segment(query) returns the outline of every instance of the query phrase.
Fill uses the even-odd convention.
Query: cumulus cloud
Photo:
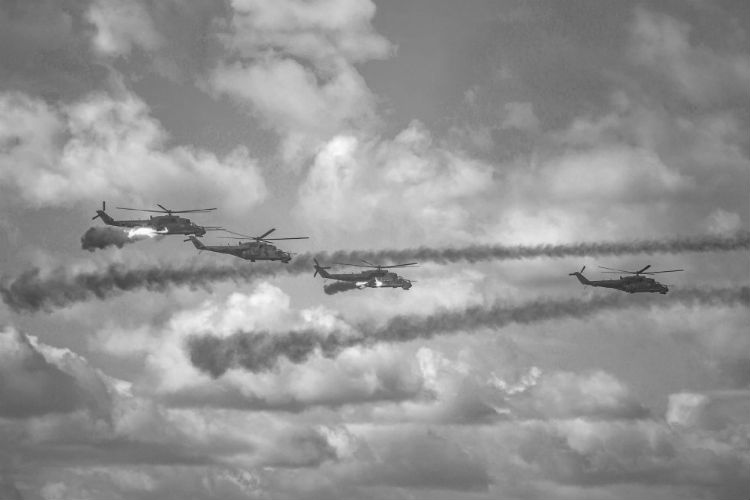
[[[257,166],[245,148],[237,148],[222,159],[206,151],[184,146],[166,147],[167,134],[158,121],[149,115],[149,109],[143,101],[133,94],[126,92],[118,98],[103,94],[92,94],[79,101],[61,106],[53,106],[22,93],[0,93],[0,177],[7,192],[34,206],[58,205],[64,202],[128,198],[151,204],[157,200],[168,203],[170,198],[195,202],[222,199],[226,208],[238,211],[249,209],[266,196],[265,184]]]
[[[637,7],[631,29],[631,57],[638,63],[648,67],[673,83],[673,88],[678,90],[685,97],[695,104],[704,105],[740,98],[747,99],[750,86],[750,57],[739,50],[735,52],[714,50],[709,46],[702,44],[698,45],[691,42],[691,25],[664,13],[656,13],[642,7]]]
[[[4,62],[0,68],[0,80],[4,90],[14,89],[42,95],[51,99],[77,97],[103,84],[108,76],[107,68],[99,64],[92,55],[89,46],[90,28],[85,21],[86,2],[62,2],[54,0],[37,0],[23,3],[4,3],[0,7],[0,59]]]
[[[158,48],[162,43],[161,37],[155,30],[152,20],[147,11],[139,1],[123,3],[111,0],[94,0],[87,10],[87,18],[96,28],[96,33],[91,40],[96,51],[102,54],[110,56],[117,56],[128,55],[135,45],[148,51],[152,51]]]
[[[0,333],[0,399],[0,413],[3,417],[20,418],[43,415],[51,413],[68,413],[84,407],[86,398],[83,389],[74,376],[63,370],[44,356],[26,335],[12,328],[6,327]]]
[[[400,242],[466,240],[474,231],[483,212],[478,205],[492,190],[492,168],[486,164],[435,144],[430,134],[420,122],[414,122],[391,140],[368,140],[350,136],[337,136],[327,143],[316,157],[307,178],[300,188],[297,216],[315,230],[320,237],[334,242],[340,239],[341,228],[347,228],[347,241],[369,235],[368,241],[379,246]]]
[[[4,420],[0,441],[0,461],[3,465],[3,492],[45,491],[53,497],[77,491],[96,492],[99,485],[113,485],[126,496],[135,491],[147,492],[173,486],[172,480],[181,475],[181,467],[188,465],[207,477],[218,472],[234,477],[243,470],[266,466],[288,468],[314,467],[337,458],[337,452],[328,441],[327,434],[316,426],[276,421],[260,414],[253,418],[242,412],[213,411],[205,408],[170,411],[156,402],[137,394],[138,388],[128,382],[111,378],[92,367],[84,357],[66,349],[52,347],[11,328],[4,328],[0,333],[0,381],[0,415]],[[262,434],[247,434],[247,425],[265,428]],[[26,478],[19,489],[14,486],[14,473]]]
[[[251,324],[260,329],[278,329],[291,325],[310,332],[312,344],[330,333],[343,339],[351,328],[338,314],[319,306],[296,311],[291,309],[289,297],[278,288],[263,282],[249,294],[234,293],[226,301],[207,301],[199,307],[177,313],[158,329],[145,326],[137,330],[103,329],[91,343],[92,349],[125,360],[146,356],[143,377],[136,382],[137,389],[177,407],[198,407],[208,405],[217,407],[251,409],[271,409],[298,412],[313,406],[339,406],[347,404],[397,400],[427,396],[420,373],[412,357],[395,349],[377,349],[355,348],[342,353],[336,360],[315,358],[308,365],[278,364],[273,350],[278,349],[273,333],[267,337],[268,361],[262,356],[251,358],[259,365],[251,372],[240,370],[226,370],[222,363],[215,366],[225,376],[217,380],[192,365],[197,359],[212,364],[216,361],[195,351],[195,361],[185,350],[185,343],[197,334],[209,330],[218,332],[219,338],[231,342],[232,334],[244,325]],[[310,353],[303,348],[291,347],[307,360]]]
[[[376,58],[386,57],[390,51],[390,44],[373,30],[370,23],[375,12],[375,5],[368,0],[347,1],[333,0],[319,0],[307,3],[286,0],[270,4],[253,0],[237,0],[232,3],[231,23],[227,32],[219,36],[236,61],[229,57],[214,69],[207,82],[208,87],[217,94],[225,94],[247,105],[283,137],[283,157],[290,161],[307,156],[332,135],[356,124],[363,126],[374,119],[374,97],[353,64]]]
[[[566,372],[557,372],[543,375],[524,395],[529,397],[514,402],[515,412],[522,414],[527,411],[527,416],[539,415],[548,418],[563,418],[582,417],[596,419],[626,419],[643,418],[649,415],[648,411],[631,393],[628,387],[610,374],[602,371],[581,374]]]

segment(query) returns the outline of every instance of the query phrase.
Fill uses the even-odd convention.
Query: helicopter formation
[[[271,241],[310,239],[306,236],[267,238],[276,229],[272,228],[259,236],[253,236],[234,232],[219,226],[202,226],[185,217],[178,216],[173,214],[212,212],[217,208],[206,208],[182,210],[171,210],[158,203],[159,210],[116,207],[122,210],[140,211],[161,214],[147,219],[125,220],[116,220],[106,213],[106,205],[103,200],[101,208],[91,220],[101,218],[106,225],[128,228],[147,228],[158,234],[164,235],[175,234],[188,236],[185,242],[191,241],[197,250],[231,255],[251,262],[262,261],[277,261],[287,264],[291,261],[293,254],[276,247]],[[408,291],[415,282],[399,275],[389,269],[419,265],[415,262],[386,265],[375,264],[361,259],[362,264],[333,263],[337,265],[364,268],[361,272],[345,273],[330,273],[331,266],[323,266],[314,258],[314,277],[320,274],[323,278],[352,284],[358,288],[400,288]],[[637,271],[631,271],[601,266],[602,272],[612,274],[625,273],[617,279],[605,280],[590,280],[583,275],[585,264],[581,270],[568,275],[576,277],[580,283],[586,286],[609,288],[629,293],[653,293],[666,294],[669,290],[668,286],[648,277],[656,274],[685,271],[681,269],[658,271],[646,271],[652,267],[648,265]],[[207,245],[198,239],[209,231],[223,231],[233,235],[218,238],[241,240],[235,245]]]

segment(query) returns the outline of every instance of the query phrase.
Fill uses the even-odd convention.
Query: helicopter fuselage
[[[230,255],[253,262],[258,260],[275,261],[279,261],[286,263],[291,262],[291,254],[281,250],[271,244],[263,242],[242,242],[235,246],[229,245],[205,245],[194,237],[189,238],[197,249]]]
[[[608,288],[620,290],[629,293],[655,293],[666,294],[669,290],[667,286],[658,282],[654,279],[638,275],[632,276],[622,276],[618,279],[610,280],[589,280],[580,273],[573,273],[579,280],[582,284],[590,286]]]
[[[408,291],[412,286],[411,281],[398,275],[398,274],[381,269],[376,269],[354,273],[329,273],[323,269],[318,268],[318,272],[326,279],[330,279],[354,283],[357,287],[362,288],[368,287],[373,288],[401,288]]]
[[[173,215],[151,216],[147,219],[137,220],[116,220],[107,214],[102,210],[97,210],[97,214],[107,225],[132,228],[137,227],[150,227],[160,233],[165,234],[195,235],[202,236],[206,234],[206,228],[193,223],[190,219]]]

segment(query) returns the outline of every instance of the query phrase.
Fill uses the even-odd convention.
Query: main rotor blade
[[[676,269],[674,270],[656,271],[654,271],[646,273],[644,274],[655,274],[673,272],[684,271],[684,269]]]
[[[207,212],[212,211],[218,209],[215,207],[213,208],[192,209],[188,210],[166,210],[166,212],[171,213],[192,213]]]
[[[364,266],[359,264],[341,263],[335,262],[333,264],[337,265],[352,266],[354,267],[371,268],[375,266]]]
[[[361,259],[361,262],[363,262],[371,267],[380,267],[378,266],[373,264],[363,259]]]
[[[118,209],[134,211],[148,212],[159,213],[165,213],[161,210],[143,209],[139,209],[123,207],[115,207]]]
[[[636,274],[642,274],[643,272],[651,267],[651,265],[649,264],[640,270],[635,273]]]
[[[267,241],[286,240],[305,239],[309,239],[309,237],[285,237],[281,238],[263,238],[263,241]]]
[[[226,229],[223,230],[231,234],[244,237],[247,239],[251,239],[256,237],[248,235],[240,233],[239,233]]]
[[[417,262],[413,262],[411,263],[407,263],[394,265],[384,266],[379,266],[377,267],[384,268],[391,268],[409,266],[418,264]]]
[[[275,231],[276,230],[275,228],[271,228],[271,229],[267,231],[261,235],[256,238],[261,239],[262,239],[269,235],[271,233]]]
[[[615,271],[625,273],[633,274],[637,274],[636,272],[618,269],[601,266],[598,266],[598,267],[603,269],[607,269],[611,271]]]

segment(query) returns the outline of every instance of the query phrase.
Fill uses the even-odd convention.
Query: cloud
[[[374,453],[381,458],[373,463],[359,463],[358,479],[366,485],[374,485],[418,489],[418,490],[441,489],[457,491],[486,491],[491,481],[485,466],[480,459],[474,456],[461,444],[445,438],[429,430],[407,429],[387,433],[374,430],[369,432],[369,441]]]
[[[123,3],[112,0],[94,0],[89,7],[86,14],[87,18],[96,28],[96,33],[92,38],[92,45],[98,53],[109,56],[122,56],[129,55],[134,46],[140,47],[147,51],[155,51],[163,42],[161,37],[155,30],[152,20],[147,11],[139,1]]]
[[[81,100],[62,106],[51,106],[42,101],[21,93],[0,93],[0,175],[7,193],[32,206],[54,206],[69,202],[129,198],[150,204],[158,200],[168,204],[170,199],[206,203],[221,199],[226,208],[235,211],[247,210],[266,197],[266,187],[258,168],[245,148],[237,148],[222,159],[208,152],[186,146],[166,147],[167,134],[158,122],[149,115],[149,109],[141,99],[127,91],[117,98],[104,94],[92,94]]]
[[[283,157],[290,161],[306,156],[316,149],[319,143],[337,132],[374,119],[374,99],[361,76],[350,66],[344,65],[330,76],[320,78],[312,71],[293,59],[266,58],[248,65],[241,63],[220,66],[213,72],[210,85],[215,92],[228,95],[243,103],[250,103],[253,110],[258,113],[265,123],[269,123],[283,138]]]
[[[86,407],[86,397],[83,389],[74,375],[63,370],[44,356],[26,335],[12,328],[6,327],[0,331],[0,396],[0,417],[23,418],[54,413],[67,413]]]
[[[637,7],[631,28],[631,40],[630,55],[635,62],[647,67],[671,82],[676,90],[693,103],[703,106],[740,99],[747,100],[750,83],[750,57],[740,50],[736,52],[715,50],[706,44],[691,44],[691,25],[666,14],[653,12],[642,7]]]
[[[341,228],[347,228],[347,241],[367,239],[372,244],[380,246],[420,241],[427,242],[466,241],[475,232],[483,213],[480,205],[491,193],[493,183],[491,166],[435,144],[429,132],[418,122],[413,122],[392,140],[368,139],[344,135],[333,138],[318,153],[306,179],[299,189],[299,200],[295,209],[297,217],[313,228],[317,236],[328,241],[341,241]]]
[[[108,76],[108,69],[96,61],[89,47],[90,28],[84,20],[85,2],[46,0],[36,0],[31,2],[5,3],[0,7],[0,59],[4,62],[0,68],[0,81],[4,90],[14,89],[53,99],[77,97],[103,84]]]
[[[207,81],[207,87],[220,96],[225,94],[240,102],[245,103],[277,132],[283,139],[282,155],[290,162],[305,157],[318,148],[319,142],[327,140],[333,135],[354,125],[363,126],[375,120],[374,97],[353,64],[376,58],[384,58],[390,53],[390,44],[373,30],[370,24],[376,6],[368,0],[347,1],[325,0],[303,3],[286,0],[270,4],[253,0],[232,1],[231,23],[227,33],[219,35],[230,54],[211,73]]]
[[[627,386],[610,374],[603,371],[597,371],[588,373],[555,372],[541,376],[531,388],[524,392],[524,396],[512,402],[516,414],[538,415],[544,418],[570,418],[581,417],[595,419],[634,419],[647,417],[650,413],[631,393]]]
[[[395,401],[428,396],[413,356],[387,347],[372,349],[356,347],[343,352],[336,360],[316,358],[305,365],[275,363],[277,356],[271,351],[279,348],[271,335],[267,340],[270,363],[261,356],[248,361],[258,365],[252,372],[241,370],[228,370],[211,357],[211,346],[199,347],[192,355],[203,366],[204,362],[221,370],[225,377],[215,379],[193,366],[190,355],[185,352],[185,343],[196,334],[210,330],[218,334],[216,341],[231,340],[232,334],[244,325],[254,325],[259,329],[268,328],[279,329],[291,326],[310,331],[314,339],[324,338],[327,332],[333,332],[338,336],[345,336],[350,326],[336,314],[320,306],[295,311],[291,309],[289,297],[278,288],[263,282],[249,294],[234,293],[224,301],[207,301],[199,306],[175,314],[160,327],[143,326],[137,329],[102,329],[90,343],[91,349],[122,360],[143,359],[144,365],[135,383],[136,390],[174,407],[189,408],[210,407],[301,412],[313,406],[338,406],[383,401]],[[308,357],[307,351],[290,345],[301,356]]]

